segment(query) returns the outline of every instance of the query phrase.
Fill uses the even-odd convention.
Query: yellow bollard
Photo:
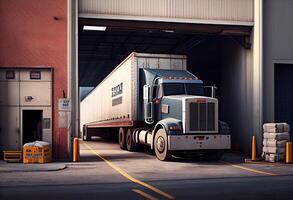
[[[77,162],[80,161],[80,151],[79,144],[79,140],[78,138],[74,138],[73,149],[73,162]]]
[[[286,163],[292,163],[292,142],[287,142],[286,145]]]
[[[254,161],[256,161],[256,138],[254,135],[252,138],[252,156],[251,160]]]

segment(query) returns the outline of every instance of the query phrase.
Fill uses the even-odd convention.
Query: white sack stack
[[[285,159],[286,147],[286,143],[291,140],[290,139],[289,131],[290,129],[289,125],[286,123],[265,123],[263,126],[263,132],[264,130],[263,139],[263,150],[262,157],[267,161],[271,162],[275,162],[284,161]]]

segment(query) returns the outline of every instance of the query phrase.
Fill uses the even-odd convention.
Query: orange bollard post
[[[252,138],[252,156],[251,160],[254,161],[256,161],[256,138],[254,135]]]
[[[286,162],[287,164],[292,163],[292,142],[287,142],[286,145]]]
[[[73,162],[77,162],[80,161],[80,151],[79,144],[79,140],[78,138],[74,138],[73,151]]]

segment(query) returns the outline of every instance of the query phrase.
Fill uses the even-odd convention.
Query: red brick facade
[[[0,11],[1,15],[0,26],[0,67],[51,67],[54,69],[53,78],[53,148],[55,158],[64,159],[68,156],[67,148],[68,140],[68,130],[58,128],[58,99],[63,97],[63,90],[67,95],[67,0],[0,0]]]

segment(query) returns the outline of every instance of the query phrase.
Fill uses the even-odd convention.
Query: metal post
[[[287,142],[286,145],[286,163],[292,163],[292,142]]]
[[[250,160],[255,161],[256,161],[256,138],[254,135],[252,138],[252,159]]]
[[[80,151],[79,144],[79,140],[78,138],[74,138],[73,149],[73,161],[76,162],[80,161]]]

